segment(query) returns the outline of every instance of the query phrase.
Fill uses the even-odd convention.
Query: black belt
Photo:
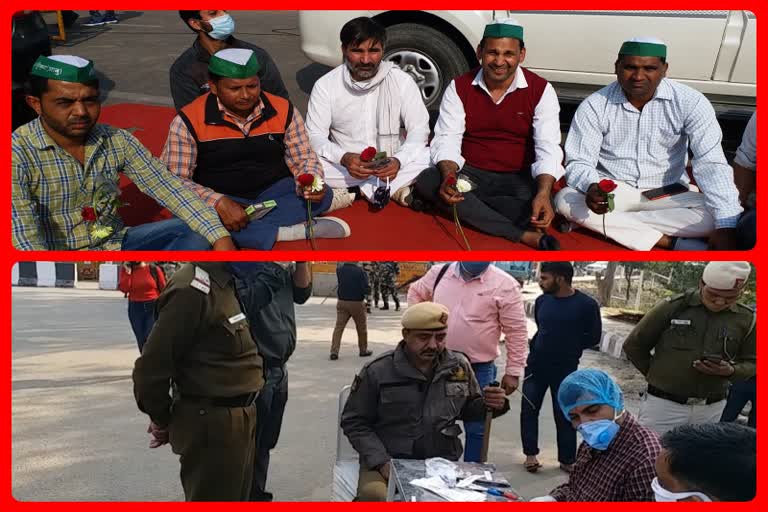
[[[683,405],[710,405],[721,401],[726,398],[726,394],[711,396],[706,398],[688,397],[684,397],[668,393],[653,386],[649,385],[647,391],[650,395],[677,403]]]
[[[252,405],[259,396],[259,392],[255,392],[231,397],[207,397],[196,395],[181,394],[181,400],[202,403],[207,403],[215,407],[233,408],[248,407]]]

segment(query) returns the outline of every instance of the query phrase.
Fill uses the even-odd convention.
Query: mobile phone
[[[275,200],[269,200],[264,202],[260,203],[253,204],[245,208],[245,212],[248,216],[250,221],[257,220],[263,217],[278,205]]]
[[[703,359],[710,362],[714,364],[719,364],[723,361],[723,357],[719,354],[704,354]]]
[[[372,162],[368,167],[368,169],[377,170],[386,167],[391,161],[390,157],[376,161]]]
[[[676,183],[642,192],[642,196],[651,201],[669,197],[689,191],[689,187],[681,183]]]

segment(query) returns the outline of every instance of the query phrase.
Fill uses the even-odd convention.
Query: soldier
[[[379,262],[373,261],[363,265],[363,269],[368,273],[368,289],[366,302],[367,306],[367,311],[370,313],[372,303],[377,309],[380,293],[380,283],[381,263]]]
[[[380,266],[380,272],[379,276],[383,305],[382,310],[389,310],[388,297],[390,294],[395,304],[395,311],[400,311],[400,304],[397,292],[396,281],[400,272],[400,268],[398,262],[389,261],[387,262],[382,262]]]
[[[388,351],[363,367],[354,380],[351,393],[343,410],[341,428],[361,457],[357,496],[358,501],[385,501],[392,458],[422,459],[440,457],[456,461],[462,455],[461,429],[456,420],[481,420],[489,407],[497,417],[510,410],[503,388],[487,387],[481,391],[468,360],[460,353],[445,349],[445,338],[449,313],[445,306],[430,302],[423,302],[408,308],[402,317],[403,339],[393,351]]]
[[[628,358],[647,379],[648,388],[639,413],[639,421],[661,435],[678,425],[718,422],[725,407],[730,382],[744,381],[756,374],[756,353],[755,314],[751,309],[737,302],[742,295],[751,271],[749,262],[727,262],[710,262],[704,269],[699,288],[663,300],[644,316],[626,340],[623,348]]]
[[[150,449],[170,442],[173,452],[180,456],[182,486],[187,501],[247,501],[250,493],[254,460],[257,409],[255,403],[263,384],[263,363],[236,294],[232,274],[226,262],[205,262],[185,265],[175,274],[158,300],[155,325],[133,371],[134,393],[139,409],[149,415],[151,421],[148,431],[152,436]],[[169,394],[171,385],[174,391],[174,401]]]

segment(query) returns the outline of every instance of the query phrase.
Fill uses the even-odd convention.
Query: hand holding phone
[[[689,187],[681,183],[675,183],[673,184],[642,192],[642,196],[651,201],[658,200],[680,194],[689,191]]]

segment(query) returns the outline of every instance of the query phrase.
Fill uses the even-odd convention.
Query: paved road
[[[120,293],[86,289],[13,288],[12,393],[12,421],[13,495],[18,500],[89,501],[165,501],[182,499],[177,460],[167,447],[149,451],[145,416],[138,411],[133,400],[130,373],[138,352],[127,320],[125,301]],[[312,298],[307,305],[298,307],[299,346],[290,363],[290,396],[282,436],[273,457],[270,484],[278,499],[289,501],[328,501],[335,450],[338,391],[350,382],[362,362],[356,355],[355,334],[351,323],[346,332],[339,361],[328,361],[329,343],[335,317],[335,299]],[[533,476],[521,470],[521,447],[519,439],[519,396],[515,396],[510,413],[495,422],[491,444],[492,460],[525,496],[540,496],[565,479],[556,466],[552,412],[549,402],[543,407],[541,426],[544,470]],[[370,318],[370,346],[378,353],[391,348],[399,338],[399,313],[376,311]],[[613,372],[627,365],[590,351],[583,357],[583,366],[601,366]]]
[[[106,104],[125,103],[137,103],[173,106],[170,92],[168,74],[171,65],[180,54],[192,45],[195,34],[185,26],[176,11],[119,11],[120,24],[101,27],[82,27],[78,21],[68,33],[68,42],[55,45],[54,54],[73,54],[95,60],[96,69],[102,74],[102,85],[106,93]],[[313,83],[329,69],[308,60],[300,50],[297,11],[233,11],[236,22],[236,37],[260,46],[268,51],[278,66],[291,98],[304,115]],[[88,20],[88,11],[79,11],[82,20]],[[45,15],[51,21],[51,15]]]

